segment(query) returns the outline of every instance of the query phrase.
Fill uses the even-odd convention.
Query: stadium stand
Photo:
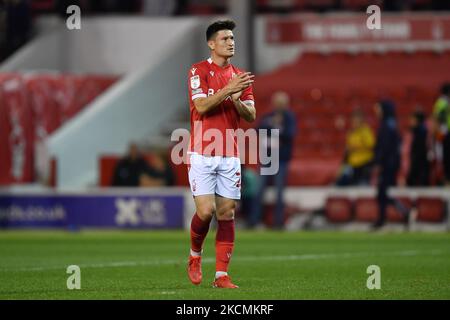
[[[441,83],[449,79],[450,69],[450,51],[439,52],[429,51],[407,52],[368,53],[364,52],[356,54],[341,52],[331,54],[307,53],[300,56],[294,63],[283,66],[272,72],[258,76],[255,86],[255,93],[258,98],[258,115],[268,112],[270,105],[270,94],[279,89],[287,91],[292,96],[292,108],[297,117],[299,130],[295,141],[294,156],[289,169],[288,186],[321,186],[333,184],[344,153],[346,132],[350,125],[349,120],[351,112],[355,109],[361,109],[366,113],[368,122],[374,130],[377,126],[373,106],[380,98],[390,98],[395,101],[404,143],[402,150],[403,163],[399,181],[404,181],[407,170],[407,155],[410,138],[408,134],[408,115],[420,106],[430,116]],[[176,175],[177,185],[187,186],[186,172],[182,166],[172,165]],[[100,170],[106,177],[108,169],[104,168],[100,159]],[[396,220],[395,213],[391,213],[392,222]],[[275,83],[283,83],[283,88],[278,88]],[[243,122],[244,129],[252,126]],[[103,179],[99,185],[105,186]]]
[[[403,217],[399,211],[394,207],[393,206],[389,206],[386,212],[388,221],[394,223],[402,223],[403,219]],[[405,207],[410,208],[416,204],[409,198],[405,197],[398,197],[397,200],[399,200]]]
[[[419,197],[416,203],[418,211],[418,216],[416,220],[426,222],[441,222],[444,220],[445,214],[446,205],[444,201],[440,198],[428,197]]]
[[[59,146],[80,146],[91,154],[85,157],[86,163],[93,164],[96,175],[91,174],[90,166],[80,166],[61,182],[61,174],[81,163],[80,150],[65,155],[64,160],[51,158],[49,184],[58,188],[70,186],[72,176],[88,173],[89,179],[75,181],[79,187],[110,186],[114,168],[121,155],[113,153],[132,138],[151,144],[160,139],[169,147],[170,133],[189,124],[188,119],[181,119],[182,113],[189,114],[185,98],[185,83],[175,81],[185,77],[184,67],[201,56],[200,47],[191,35],[197,27],[196,23],[182,25],[179,20],[177,29],[171,27],[172,34],[178,35],[163,45],[159,43],[150,47],[165,49],[157,51],[134,50],[142,55],[129,60],[130,54],[112,55],[107,44],[125,43],[132,29],[125,29],[120,39],[118,33],[102,35],[106,46],[97,48],[95,37],[81,38],[83,33],[61,34],[61,39],[67,39],[68,48],[82,49],[61,60],[69,64],[41,64],[31,52],[51,48],[50,42],[39,41],[23,52],[44,69],[72,72],[90,72],[124,75],[115,95],[106,95],[108,99],[98,99],[97,109],[106,113],[85,112],[79,117],[81,111],[116,81],[117,77],[50,73],[0,74],[0,137],[9,137],[7,153],[0,153],[0,161],[4,161],[6,155],[24,148],[26,155],[15,164],[6,163],[17,168],[13,176],[0,174],[0,185],[35,182],[35,145],[53,133],[59,134],[69,127],[78,128],[65,136],[82,136],[79,140],[58,140]],[[298,51],[286,58],[280,59],[268,73],[257,74],[255,92],[259,117],[270,110],[270,96],[277,90],[287,91],[292,99],[292,109],[296,116],[299,130],[295,142],[294,158],[290,164],[285,214],[285,224],[310,214],[340,227],[354,222],[367,225],[378,217],[378,209],[374,195],[359,194],[357,188],[344,189],[341,196],[332,196],[337,188],[331,187],[343,158],[346,133],[350,126],[350,115],[354,109],[362,109],[368,117],[369,124],[376,130],[377,124],[373,110],[374,103],[380,98],[389,97],[395,101],[404,138],[403,159],[407,158],[408,147],[407,122],[410,113],[419,106],[429,115],[442,83],[450,80],[450,51],[429,51],[414,49],[413,39],[400,50],[373,45],[368,53],[364,44],[352,51],[324,51],[298,43],[287,44],[282,42],[269,44],[268,59],[255,59],[260,67],[276,56],[283,56],[287,47],[303,52],[296,59],[290,60]],[[398,199],[408,206],[417,206],[419,222],[441,225],[447,215],[448,195],[435,188],[421,198],[415,189],[397,188],[406,190]],[[283,1],[285,8],[275,8],[279,1],[259,0],[257,12],[302,11],[321,11],[325,9],[362,10],[370,1],[363,0],[340,0],[338,9],[331,0],[301,0]],[[208,15],[225,12],[225,1],[187,1],[184,14]],[[98,27],[102,30],[114,29],[102,24],[120,25],[109,19],[97,23],[91,16],[83,21],[84,34],[98,34],[91,27]],[[33,70],[37,67],[18,54],[7,64],[14,68],[4,70]],[[115,145],[106,145],[104,141],[98,140],[97,148],[86,147],[84,141],[101,136],[98,132],[86,130],[86,122],[89,128],[103,128],[106,140],[116,141]],[[171,164],[178,186],[188,187],[187,166]],[[34,12],[53,12],[57,1],[32,1]],[[132,133],[129,126],[121,130],[122,136],[110,136],[108,127],[117,129],[124,118],[134,127],[147,129]],[[265,200],[263,222],[271,226],[274,209],[270,194]],[[397,225],[401,220],[401,215],[389,206],[387,213],[388,221]],[[131,74],[151,62],[155,64],[145,72],[145,79]],[[148,25],[148,30],[167,30],[167,25],[146,18],[155,25]],[[430,5],[431,0],[408,1],[414,7]],[[85,56],[102,58],[79,59],[86,48],[99,49]],[[130,102],[138,103],[141,108],[130,111]],[[190,188],[178,188],[184,192],[191,201]],[[60,61],[47,53],[43,60]],[[85,11],[82,4],[83,15],[97,12],[94,8]],[[185,217],[188,221],[194,209],[188,209]],[[176,113],[161,117],[162,110]],[[80,119],[89,114],[94,114],[98,118]],[[137,42],[120,47],[139,47]],[[407,171],[403,162],[401,180]],[[261,46],[266,46],[268,41],[257,40]],[[136,124],[138,118],[145,119],[144,123]],[[151,164],[153,155],[148,153],[147,158]],[[181,55],[168,55],[169,50]],[[152,57],[165,57],[163,62]],[[142,32],[144,40],[150,32]],[[167,90],[169,83],[177,87]],[[242,122],[243,128],[253,126]],[[176,95],[178,100],[168,101]],[[288,60],[289,64],[278,66]],[[152,114],[142,112],[150,109]],[[160,75],[171,75],[165,79]],[[368,187],[361,191],[372,191]],[[131,60],[136,64],[127,64]]]
[[[376,199],[374,195],[369,195],[359,194],[354,190],[346,195],[342,189],[341,195],[330,195],[326,197],[324,211],[327,223],[335,228],[353,228],[353,230],[366,230],[365,228],[376,220],[378,216],[378,207]],[[432,195],[422,195],[420,193],[415,193],[410,190],[403,195],[395,196],[400,202],[408,208],[417,209],[416,211],[411,211],[410,222],[410,228],[417,230],[431,230],[445,227],[445,221],[448,221],[448,201],[441,197]],[[391,227],[404,226],[403,216],[392,206],[387,207],[387,221]]]
[[[340,223],[349,222],[353,217],[353,211],[352,202],[350,199],[343,197],[329,197],[326,201],[325,209],[325,213],[327,218],[329,222],[334,223]]]
[[[354,204],[355,216],[355,220],[358,222],[375,222],[378,216],[378,205],[376,199],[367,197],[362,197],[357,199],[356,199]]]
[[[35,155],[35,146],[82,110],[91,102],[115,82],[118,77],[111,76],[56,74],[30,73],[10,73],[0,75],[0,114],[2,114],[0,121],[2,129],[0,132],[2,141],[9,141],[5,146],[5,152],[2,152],[1,159],[0,185],[6,185],[16,183],[30,183],[35,181],[34,163]],[[26,157],[12,157],[11,154],[15,152],[21,153],[24,148]],[[16,163],[12,163],[12,158],[17,159]],[[16,168],[11,173],[10,167]]]
[[[390,97],[397,105],[401,131],[406,134],[409,114],[420,106],[429,116],[441,83],[449,80],[450,68],[450,52],[419,51],[414,52],[360,53],[359,54],[343,53],[323,54],[317,53],[305,53],[294,63],[281,67],[270,73],[258,76],[255,93],[258,98],[258,114],[264,114],[270,107],[270,93],[278,89],[274,84],[283,83],[283,89],[291,95],[293,103],[292,108],[297,116],[299,127],[293,161],[290,169],[288,185],[324,185],[332,183],[344,152],[345,134],[349,126],[348,118],[353,109],[363,109],[368,116],[368,123],[376,130],[377,121],[372,108],[378,99]]]

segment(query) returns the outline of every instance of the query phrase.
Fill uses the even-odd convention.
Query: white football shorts
[[[225,198],[239,200],[241,196],[241,165],[239,157],[206,156],[196,154],[190,154],[190,164],[188,173],[191,190],[194,196],[216,194]]]

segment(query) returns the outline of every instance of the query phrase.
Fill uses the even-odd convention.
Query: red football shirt
[[[212,110],[203,115],[198,114],[193,102],[196,98],[205,97],[215,94],[228,84],[232,77],[244,71],[230,64],[225,67],[221,67],[215,64],[210,57],[209,59],[195,64],[190,68],[188,76],[189,97],[191,121],[190,152],[212,156],[222,156],[239,157],[237,139],[231,130],[237,130],[239,127],[240,116],[230,96]],[[240,98],[242,102],[254,104],[254,99],[252,85],[249,88],[245,89]]]

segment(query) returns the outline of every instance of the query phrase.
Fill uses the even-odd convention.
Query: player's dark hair
[[[218,31],[225,30],[233,30],[236,26],[235,22],[231,20],[225,20],[221,21],[217,21],[208,26],[206,33],[206,41],[209,41]]]

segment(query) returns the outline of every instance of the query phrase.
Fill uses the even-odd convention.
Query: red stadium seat
[[[340,223],[349,222],[352,218],[352,202],[350,199],[341,197],[329,197],[326,202],[326,206],[325,206],[327,221],[335,223]]]
[[[118,161],[120,157],[116,155],[102,155],[99,159],[99,180],[98,185],[101,187],[107,187],[112,185],[113,180],[114,170]]]
[[[48,186],[51,187],[57,187],[57,171],[58,171],[57,166],[57,164],[58,166],[56,157],[52,157],[50,160],[50,171],[48,179]]]
[[[372,198],[362,197],[356,200],[354,205],[355,211],[355,220],[359,222],[375,222],[377,219],[379,214],[378,209],[378,205],[376,199]]]
[[[265,225],[268,226],[273,226],[274,224],[275,210],[275,205],[273,204],[267,204],[263,206],[263,220]],[[286,222],[291,216],[296,214],[300,209],[296,207],[287,204],[284,209],[283,216],[283,224],[287,223]]]
[[[340,162],[335,160],[334,158],[317,160],[320,154],[316,154],[312,159],[293,159],[290,164],[288,173],[287,184],[291,186],[305,185],[309,186],[326,185],[333,183],[340,164]]]
[[[388,206],[386,213],[387,215],[387,221],[395,223],[402,223],[403,221],[404,216],[393,206]],[[408,208],[411,208],[413,205],[413,201],[409,198],[404,197],[400,197],[396,199],[399,200],[402,204]]]
[[[438,198],[426,197],[419,197],[416,201],[417,211],[418,209],[418,214],[417,221],[428,222],[441,222],[444,220],[446,207],[445,203],[442,199]]]

